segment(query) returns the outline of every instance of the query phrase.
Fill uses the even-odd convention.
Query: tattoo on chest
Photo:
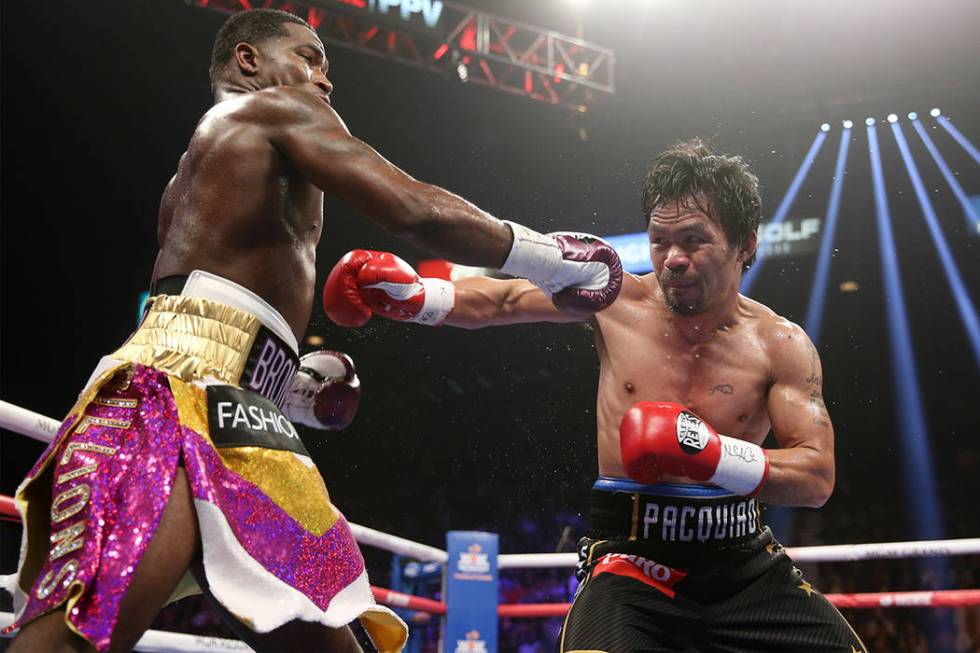
[[[729,384],[718,384],[708,390],[708,394],[711,395],[718,393],[729,395],[733,394],[734,390],[733,386]]]

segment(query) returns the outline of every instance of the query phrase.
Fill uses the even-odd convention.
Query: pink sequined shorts
[[[337,628],[359,617],[380,651],[399,651],[406,638],[405,624],[388,609],[374,603],[361,555],[344,517],[331,502],[326,487],[297,433],[273,400],[282,393],[254,391],[243,379],[254,380],[256,364],[262,364],[261,329],[242,310],[185,292],[182,296],[155,296],[148,316],[123,348],[104,360],[52,442],[18,490],[16,500],[25,526],[15,598],[16,628],[65,605],[67,625],[101,651],[109,646],[122,601],[167,504],[179,464],[186,470],[200,531],[204,571],[212,594],[228,611],[257,632],[267,632],[297,618]],[[172,600],[200,590],[188,573]]]

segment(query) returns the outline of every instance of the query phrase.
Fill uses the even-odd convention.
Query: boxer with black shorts
[[[400,651],[406,640],[406,626],[393,612],[374,603],[360,551],[293,425],[293,421],[325,429],[338,429],[351,419],[360,391],[351,361],[341,354],[320,351],[300,358],[297,351],[313,309],[316,249],[322,232],[324,192],[344,200],[373,221],[425,249],[478,265],[501,266],[546,287],[580,315],[613,301],[622,278],[588,264],[594,254],[616,261],[615,252],[567,238],[558,240],[496,219],[451,193],[411,178],[350,133],[331,105],[324,47],[314,30],[300,18],[282,11],[254,10],[231,16],[216,36],[210,71],[215,104],[202,118],[161,200],[152,296],[139,327],[122,346],[101,361],[53,441],[18,489],[16,502],[25,527],[15,593],[14,652],[99,650],[130,651],[166,601],[201,590],[251,648],[261,651],[360,651],[348,623],[358,618],[381,651]],[[424,303],[435,312],[447,296],[433,291]],[[91,311],[75,320],[102,320],[94,293]]]
[[[561,633],[559,647],[562,652],[707,651],[865,651],[864,646],[836,609],[806,581],[760,519],[760,503],[814,507],[824,505],[834,486],[833,428],[823,398],[820,357],[803,329],[739,293],[741,275],[754,258],[760,213],[758,181],[741,158],[721,155],[697,140],[677,144],[656,158],[643,183],[642,204],[654,273],[642,276],[625,275],[618,300],[589,319],[594,327],[600,369],[597,406],[599,479],[594,486],[590,530],[580,547],[582,581]],[[558,312],[545,294],[527,281],[472,277],[452,283],[452,307],[437,322],[465,328],[532,322],[569,322],[577,318]],[[407,319],[408,312],[385,311],[388,300],[373,289],[350,300],[393,319]],[[760,446],[771,429],[780,448],[763,450]]]

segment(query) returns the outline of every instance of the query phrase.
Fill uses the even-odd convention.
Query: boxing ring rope
[[[785,547],[786,552],[796,563],[857,561],[875,559],[897,559],[913,557],[943,557],[957,555],[970,555],[980,553],[980,538],[965,538],[961,539],[916,541],[835,545],[800,547]],[[498,557],[499,569],[573,567],[577,564],[577,553],[549,553],[545,554],[503,554]]]
[[[803,547],[790,547],[785,550],[797,562],[830,562],[980,554],[980,537],[948,540],[876,543]],[[911,607],[954,607],[980,605],[980,589],[843,594],[824,594],[838,608]],[[240,641],[148,630],[135,649],[150,652],[246,651],[250,649]],[[350,523],[352,533],[360,545],[371,546],[408,558],[425,562],[448,563],[447,551],[356,524]],[[61,424],[55,420],[0,399],[0,427],[48,443],[53,440]],[[578,562],[576,553],[546,553],[542,554],[502,554],[498,556],[498,569],[571,568]],[[447,603],[372,586],[372,593],[378,602],[393,607],[414,610],[442,616],[447,612]],[[506,618],[564,617],[570,605],[566,603],[548,604],[502,604],[498,606],[498,616]],[[0,495],[0,520],[20,521],[13,498]],[[0,628],[13,622],[11,613],[0,613]]]

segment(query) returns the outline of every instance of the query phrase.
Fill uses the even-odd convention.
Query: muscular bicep
[[[407,205],[417,196],[422,184],[393,165],[370,146],[351,135],[341,119],[328,107],[304,106],[302,99],[290,118],[272,131],[273,143],[279,150],[305,178],[325,192],[346,202],[358,211],[386,227],[397,231],[401,222],[418,212],[416,207]],[[314,98],[307,103],[319,101]]]
[[[346,202],[367,218],[429,252],[462,264],[497,268],[504,262],[512,241],[512,231],[502,222],[463,199],[443,189],[418,181],[388,161],[372,148],[350,134],[340,117],[320,99],[307,93],[282,89],[268,103],[274,105],[269,122],[270,140],[280,153],[307,179],[325,192]]]
[[[774,381],[769,393],[767,407],[774,435],[781,448],[769,451],[770,467],[769,481],[761,494],[764,500],[785,505],[822,505],[832,490],[835,476],[834,453],[834,431],[822,394],[822,370],[817,352],[804,332],[794,325],[792,337],[775,347],[773,365]]]
[[[774,357],[774,382],[769,392],[768,410],[774,434],[783,448],[805,445],[817,448],[833,448],[833,429],[830,417],[823,398],[823,376],[821,362],[814,346],[804,332],[797,327],[794,337],[799,343],[783,345]]]
[[[456,304],[446,323],[453,326],[475,329],[488,326],[536,322],[573,322],[585,320],[587,316],[580,316],[560,311],[555,308],[549,296],[531,283],[522,279],[503,280],[486,277],[472,277],[456,282]]]

